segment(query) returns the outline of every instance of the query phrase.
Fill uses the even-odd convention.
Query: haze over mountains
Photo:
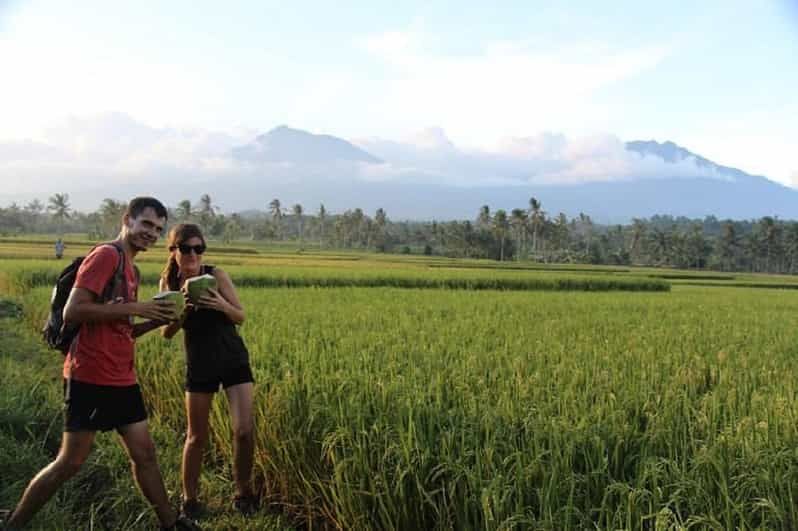
[[[440,128],[431,128],[403,140],[368,138],[347,140],[281,126],[264,133],[245,131],[230,133],[150,127],[117,112],[88,118],[75,118],[47,132],[41,140],[0,141],[0,178],[5,185],[0,193],[0,204],[45,198],[55,192],[69,192],[74,207],[91,211],[106,197],[125,199],[138,194],[155,194],[171,204],[208,193],[225,212],[265,207],[276,196],[285,205],[300,203],[311,213],[322,203],[332,212],[358,207],[370,212],[382,206],[392,219],[472,219],[484,203],[495,209],[525,207],[531,195],[541,200],[545,210],[554,216],[561,211],[572,217],[582,211],[603,222],[620,222],[656,214],[684,215],[689,217],[754,218],[769,215],[798,220],[798,191],[767,179],[715,163],[671,142],[641,141],[624,142],[609,134],[574,139],[555,133],[507,139],[491,150],[465,149],[454,145]]]

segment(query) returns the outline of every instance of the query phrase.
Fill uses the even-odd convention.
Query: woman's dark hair
[[[157,199],[153,197],[134,197],[128,204],[125,213],[127,215],[131,218],[136,218],[147,208],[151,208],[155,211],[156,215],[160,218],[168,219],[168,212],[164,205]]]
[[[167,248],[171,251],[177,246],[195,237],[201,239],[204,246],[206,244],[205,239],[199,226],[195,224],[181,223],[171,228],[168,234],[166,242]],[[179,273],[179,267],[173,254],[170,254],[166,266],[162,272],[161,277],[165,282],[169,290],[178,290],[180,286],[178,277]]]

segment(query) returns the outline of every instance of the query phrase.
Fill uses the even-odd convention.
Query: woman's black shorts
[[[250,366],[248,364],[226,369],[212,379],[205,379],[199,380],[194,378],[189,374],[187,375],[185,389],[187,392],[198,393],[214,393],[218,391],[221,385],[224,389],[237,385],[245,383],[254,383],[254,378]]]
[[[64,379],[64,431],[68,432],[89,431],[101,431],[118,430],[128,425],[146,420],[147,416],[142,394],[138,384],[127,386],[111,386],[99,385],[82,382],[72,379]]]

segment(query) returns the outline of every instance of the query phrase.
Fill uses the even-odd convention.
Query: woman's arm
[[[245,319],[245,315],[236,291],[231,279],[228,274],[219,268],[215,268],[213,272],[217,282],[217,290],[208,290],[208,295],[200,296],[197,306],[201,308],[212,309],[219,311],[225,314],[231,322],[237,325],[242,324]]]

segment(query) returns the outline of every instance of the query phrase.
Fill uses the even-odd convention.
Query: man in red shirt
[[[64,433],[57,458],[32,479],[16,508],[5,524],[8,529],[20,528],[28,523],[41,506],[45,504],[61,485],[76,473],[89,455],[97,431],[117,430],[130,459],[134,478],[144,495],[153,506],[164,529],[198,529],[193,523],[178,516],[170,504],[157,462],[154,445],[148,429],[147,416],[141,392],[136,380],[134,361],[134,338],[177,318],[175,303],[164,301],[137,302],[138,278],[133,266],[135,256],[153,245],[161,235],[167,219],[167,210],[158,200],[150,197],[138,197],[131,200],[123,217],[120,235],[114,243],[95,247],[83,261],[64,311],[64,322],[81,324],[79,332],[71,346],[63,367],[65,402]],[[107,302],[99,300],[116,273],[120,259],[124,261],[124,285],[115,287],[114,300]],[[141,317],[150,321],[133,325],[133,317]]]

